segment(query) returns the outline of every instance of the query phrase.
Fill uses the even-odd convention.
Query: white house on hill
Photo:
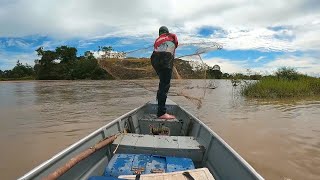
[[[93,53],[94,57],[99,58],[111,58],[122,59],[126,58],[126,53],[122,52],[112,51],[106,51],[108,52],[102,51],[96,51]]]

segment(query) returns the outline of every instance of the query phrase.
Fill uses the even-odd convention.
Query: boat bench
[[[144,154],[150,154],[164,156],[182,157],[189,158],[196,162],[202,161],[203,155],[205,150],[203,146],[200,145],[194,137],[184,136],[172,136],[152,135],[132,134],[123,134],[118,137],[112,144],[111,149],[113,152],[116,148],[116,153],[121,153]]]
[[[152,128],[159,129],[167,129],[168,132],[163,134],[173,136],[177,136],[181,135],[182,125],[183,122],[176,119],[165,120],[157,118],[157,116],[153,114],[146,114],[140,119],[139,120],[140,134],[153,134],[152,132]]]

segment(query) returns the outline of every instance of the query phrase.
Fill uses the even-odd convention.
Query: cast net
[[[207,91],[207,89],[215,89],[217,86],[213,78],[208,76],[208,70],[211,68],[217,70],[217,67],[210,65],[204,61],[202,56],[211,52],[222,49],[222,45],[218,43],[210,41],[206,42],[185,43],[180,41],[179,46],[176,50],[173,72],[173,77],[168,96],[181,96],[191,101],[197,108],[201,108],[204,99]],[[118,57],[112,57],[108,56],[109,58],[102,57],[99,61],[103,68],[116,79],[135,79],[132,82],[141,87],[156,94],[158,86],[158,81],[154,81],[157,83],[152,83],[143,80],[141,81],[138,79],[158,79],[158,78],[150,62],[150,57],[153,50],[153,45],[149,45],[140,48],[118,53]],[[218,69],[220,72],[220,67]]]

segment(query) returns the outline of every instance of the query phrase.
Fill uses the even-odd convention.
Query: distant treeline
[[[77,50],[75,47],[61,46],[53,50],[45,50],[41,47],[36,50],[36,51],[40,59],[35,60],[35,65],[33,67],[27,64],[23,64],[18,61],[15,67],[11,70],[0,71],[0,80],[25,80],[29,79],[44,80],[66,80],[89,79],[97,80],[100,79],[113,79],[113,77],[99,65],[98,60],[94,57],[92,52],[86,51],[83,56],[77,56]],[[248,72],[247,75],[240,73],[231,74],[222,72],[216,69],[212,66],[205,66],[206,76],[201,77],[199,78],[217,79],[235,79],[258,80],[262,79],[265,76]],[[181,69],[192,69],[191,65],[184,63],[180,63]],[[99,47],[99,50],[104,51],[111,51],[114,49],[110,46],[106,47]],[[200,72],[205,69],[200,68]],[[125,60],[130,61],[127,57]],[[195,72],[198,70],[194,70]],[[200,77],[193,77],[198,78]]]
[[[49,80],[65,80],[88,79],[92,79],[96,80],[101,79],[112,79],[112,77],[104,70],[100,67],[97,60],[90,51],[87,51],[84,56],[77,56],[77,49],[73,47],[63,46],[57,48],[53,51],[49,50],[45,50],[42,48],[38,48],[36,51],[40,59],[36,60],[36,64],[32,68],[29,64],[23,65],[18,61],[16,65],[12,70],[0,71],[0,80],[15,80],[26,79]]]
[[[35,75],[35,72],[33,67],[29,65],[28,64],[24,65],[18,60],[16,66],[11,70],[6,70],[4,71],[0,70],[0,80],[21,80],[34,79]]]

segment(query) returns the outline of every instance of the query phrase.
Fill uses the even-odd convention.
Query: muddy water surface
[[[126,112],[154,98],[158,80],[140,80],[138,81],[48,81],[0,82],[0,142],[1,146],[0,161],[0,179],[15,179],[22,175],[84,136]],[[315,100],[265,101],[259,101],[246,99],[239,95],[239,87],[234,88],[229,81],[213,81],[218,88],[204,90],[205,82],[201,80],[177,80],[172,83],[169,98],[181,105],[194,114],[215,131],[261,174],[265,179],[320,179],[320,101]],[[195,101],[176,94],[185,94],[191,97],[203,99],[201,106]]]

